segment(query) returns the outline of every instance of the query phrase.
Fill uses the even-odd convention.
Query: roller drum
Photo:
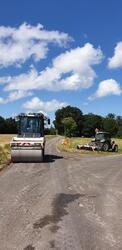
[[[44,158],[44,151],[43,149],[39,150],[41,149],[29,150],[30,149],[22,150],[23,149],[19,150],[12,149],[11,152],[11,161],[14,162],[42,162]]]

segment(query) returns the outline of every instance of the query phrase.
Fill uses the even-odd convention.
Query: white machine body
[[[44,127],[44,115],[39,113],[30,113],[28,114],[20,114],[19,119],[19,131],[18,136],[14,137],[11,142],[10,144],[11,148],[11,161],[14,162],[42,162],[44,159],[45,146]]]

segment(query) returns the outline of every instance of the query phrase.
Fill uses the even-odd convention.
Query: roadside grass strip
[[[122,139],[114,139],[116,138],[112,139],[116,142],[117,145],[118,143],[118,148],[119,148],[118,152],[100,152],[96,151],[82,150],[77,149],[77,145],[80,144],[86,144],[90,142],[92,140],[89,138],[74,137],[72,138],[68,139],[68,143],[64,144],[66,143],[59,142],[61,143],[58,145],[59,150],[67,152],[75,153],[86,154],[101,155],[99,156],[104,155],[113,155],[122,154]]]
[[[5,146],[0,146],[0,170],[1,170],[9,163],[10,159],[10,145],[8,144],[3,145]]]
[[[15,134],[0,134],[0,146],[5,146],[3,145],[9,144],[12,139],[12,138],[16,136]]]
[[[0,172],[10,161],[10,143],[11,139],[16,135],[13,134],[0,134]]]

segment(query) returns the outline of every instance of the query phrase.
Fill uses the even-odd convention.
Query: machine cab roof
[[[107,132],[97,132],[95,136],[95,140],[101,141],[102,140],[111,140],[110,134]]]

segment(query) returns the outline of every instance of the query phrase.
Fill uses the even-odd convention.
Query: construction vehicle
[[[97,132],[94,139],[92,139],[90,143],[82,145],[83,144],[78,144],[77,147],[77,149],[89,150],[94,151],[94,150],[107,152],[108,151],[114,152],[118,152],[118,145],[114,143],[116,142],[112,140],[109,133],[107,132]]]
[[[45,148],[45,144],[44,129],[45,121],[48,121],[48,124],[50,124],[50,120],[46,117],[45,118],[44,114],[41,112],[37,113],[21,113],[16,119],[18,123],[18,135],[12,139],[11,144],[10,142],[11,150],[11,161],[14,162],[41,162],[44,160]]]

